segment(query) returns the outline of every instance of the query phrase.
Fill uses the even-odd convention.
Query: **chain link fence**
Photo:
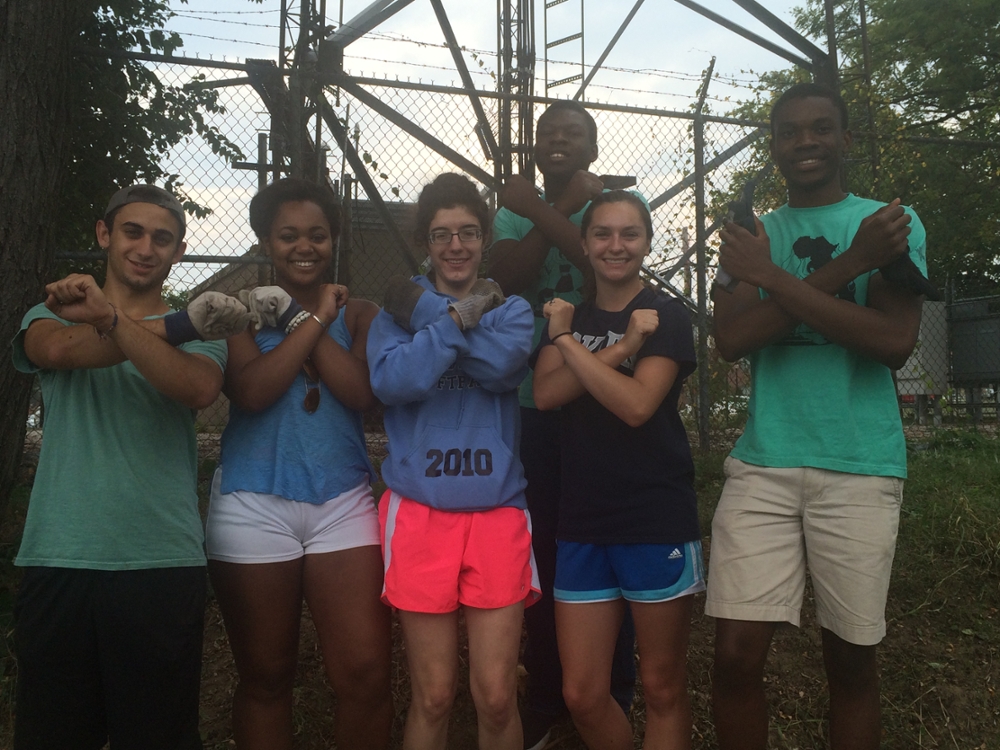
[[[216,86],[223,111],[205,117],[242,150],[246,160],[239,169],[213,153],[205,143],[192,137],[169,153],[165,170],[181,175],[183,191],[207,210],[206,216],[189,218],[187,255],[167,279],[171,296],[181,302],[209,289],[228,292],[271,282],[271,268],[260,254],[247,219],[247,207],[263,176],[273,174],[273,165],[256,162],[262,134],[272,137],[275,117],[251,84],[232,71],[169,63],[150,63],[166,86]],[[404,238],[410,239],[415,202],[422,186],[442,171],[463,171],[431,145],[433,138],[463,160],[492,202],[496,198],[488,183],[495,170],[477,129],[479,122],[469,97],[463,89],[356,78],[362,89],[430,136],[409,132],[377,111],[368,97],[352,96],[346,89],[326,88],[323,93],[376,187],[385,207]],[[632,176],[653,210],[653,249],[647,264],[650,282],[681,297],[692,310],[696,336],[710,330],[711,302],[699,306],[695,138],[696,114],[650,108],[587,104],[598,126],[599,157],[592,167],[595,173]],[[909,424],[930,426],[957,421],[997,422],[997,384],[1000,380],[999,298],[926,304],[919,347],[898,376],[901,404]],[[335,262],[336,280],[349,285],[353,295],[380,302],[385,281],[393,274],[408,272],[424,259],[414,246],[399,248],[377,203],[359,187],[356,174],[328,127],[310,122],[309,131],[317,158],[316,168],[343,196],[346,219]],[[758,212],[769,210],[781,202],[775,176],[766,164],[766,124],[702,115],[704,149],[706,289],[715,273],[719,221],[745,181],[761,173]],[[741,432],[747,413],[750,377],[747,362],[724,363],[710,344],[702,375],[690,377],[682,407],[693,436],[702,418],[712,442],[720,447],[731,444]],[[217,457],[217,439],[226,421],[228,406],[223,398],[198,416],[205,456]],[[480,92],[483,110],[493,133],[499,120],[499,96]],[[699,415],[699,388],[708,389],[708,415]],[[541,100],[534,105],[536,118],[546,105]]]

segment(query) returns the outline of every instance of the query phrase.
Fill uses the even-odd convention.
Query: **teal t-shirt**
[[[547,323],[542,312],[544,304],[554,298],[559,298],[577,306],[583,301],[581,290],[584,281],[582,272],[566,258],[558,247],[551,246],[541,268],[533,284],[518,293],[531,307],[534,317],[534,333],[532,349],[537,347],[543,329]],[[495,215],[493,226],[493,242],[504,240],[520,241],[534,226],[530,220],[512,212],[505,208],[500,208]],[[518,389],[520,406],[535,408],[532,387],[534,370],[530,370]],[[581,210],[568,217],[573,224],[580,226],[584,214],[589,205],[589,201]],[[642,199],[648,208],[647,200],[636,191],[630,191]]]
[[[20,549],[15,561],[16,565],[115,570],[199,566],[205,564],[203,528],[197,505],[197,448],[194,427],[195,411],[161,394],[127,361],[104,369],[40,370],[27,359],[23,346],[24,332],[35,319],[50,318],[69,324],[40,304],[24,315],[21,330],[12,342],[14,364],[20,372],[38,372],[45,410],[43,441]],[[183,351],[206,355],[224,369],[228,355],[225,341],[182,344]]]
[[[833,343],[803,323],[784,339],[750,355],[751,391],[748,422],[731,455],[753,465],[776,467],[812,467],[848,473],[906,478],[905,444],[891,370],[883,364]],[[850,195],[836,204],[812,208],[790,208],[788,204],[761,218],[770,241],[772,259],[777,265],[802,279],[849,247],[863,219],[885,204]],[[911,217],[910,256],[926,275],[926,232],[912,209],[905,208]],[[838,296],[866,306],[868,285],[872,272],[860,276],[839,292]]]

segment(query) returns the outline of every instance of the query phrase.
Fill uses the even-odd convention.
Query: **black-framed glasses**
[[[443,229],[435,230],[429,233],[428,238],[429,244],[449,244],[454,236],[458,236],[460,241],[464,243],[469,243],[483,239],[483,233],[479,227],[472,226],[462,227],[458,232],[450,232]]]
[[[319,374],[317,369],[310,359],[306,359],[303,363],[303,373],[306,392],[303,402],[303,408],[307,413],[312,414],[317,411],[320,403],[320,391]]]

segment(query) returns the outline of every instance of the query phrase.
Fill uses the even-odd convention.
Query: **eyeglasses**
[[[303,363],[303,370],[306,393],[303,402],[303,408],[307,413],[312,414],[316,412],[319,406],[320,402],[319,374],[317,369],[310,359],[306,359]]]
[[[469,243],[483,239],[483,233],[479,227],[470,226],[461,228],[458,232],[451,232],[442,229],[429,232],[428,239],[429,244],[449,244],[454,236],[458,236],[460,241],[464,243]]]

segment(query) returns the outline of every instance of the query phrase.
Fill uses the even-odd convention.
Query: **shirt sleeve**
[[[527,232],[519,225],[526,220],[505,208],[500,208],[496,213],[493,224],[492,238],[494,243],[503,240],[521,240]]]
[[[24,338],[29,325],[39,319],[55,319],[65,325],[71,324],[64,320],[40,303],[32,308],[23,316],[20,329],[11,342],[13,363],[17,371],[28,374],[38,373],[41,369],[29,360],[24,348]]]
[[[927,276],[927,264],[926,231],[921,221],[913,209],[909,207],[904,207],[905,212],[911,216],[909,243],[909,254],[914,263],[925,277]]]
[[[657,330],[645,341],[636,356],[636,360],[651,356],[660,356],[668,358],[678,363],[680,370],[678,376],[679,380],[688,377],[696,368],[697,359],[694,345],[692,324],[690,314],[684,306],[675,300],[661,296],[650,306],[657,311],[659,319]]]
[[[465,333],[469,351],[460,360],[461,369],[474,378],[483,387],[493,392],[501,393],[516,389],[527,373],[527,363],[534,331],[534,318],[529,305],[520,297],[510,296],[502,306],[485,314],[477,325]]]
[[[367,340],[367,355],[373,392],[385,405],[398,405],[424,400],[436,388],[443,373],[456,362],[459,356],[469,352],[464,334],[447,314],[413,334],[396,325],[389,314],[382,310],[372,321]]]

